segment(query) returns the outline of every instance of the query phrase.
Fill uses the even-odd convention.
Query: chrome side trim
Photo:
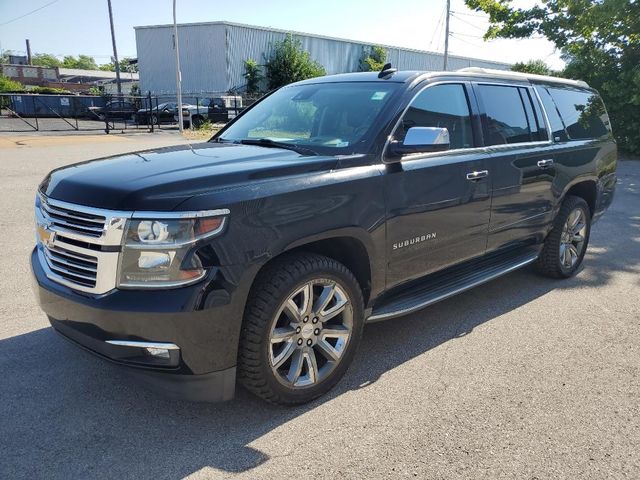
[[[538,254],[533,254],[528,258],[504,269],[481,278],[475,281],[449,291],[422,303],[414,305],[410,307],[399,310],[378,315],[373,314],[366,319],[365,322],[374,322],[392,318],[409,314],[445,299],[490,281],[501,276],[523,267],[534,262],[538,258]]]
[[[139,341],[117,340],[108,340],[104,342],[106,343],[118,346],[122,346],[140,348],[154,348],[170,350],[181,350],[178,346],[172,343],[145,342]]]
[[[152,220],[159,219],[187,219],[218,216],[229,215],[231,210],[227,209],[214,209],[216,210],[188,211],[163,212],[145,211],[134,211],[131,217],[133,219],[148,219]]]

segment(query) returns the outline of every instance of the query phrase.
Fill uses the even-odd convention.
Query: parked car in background
[[[177,113],[177,102],[166,102],[154,106],[140,109],[136,112],[135,117],[136,122],[143,125],[150,124],[158,125],[161,123],[174,123],[174,118]]]
[[[123,100],[114,100],[106,103],[105,107],[89,107],[88,110],[90,118],[95,119],[104,120],[108,119],[129,120],[133,118],[137,110],[136,106],[131,102]]]
[[[234,118],[243,109],[242,96],[221,96],[219,97],[207,98],[199,100],[195,105],[183,105],[183,119],[185,127],[199,127],[203,122],[208,120],[213,123],[225,123]],[[176,111],[175,120],[178,121],[178,116]]]

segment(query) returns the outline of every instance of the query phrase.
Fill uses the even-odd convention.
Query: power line
[[[39,11],[53,4],[58,2],[60,0],[54,0],[40,7],[22,15],[14,18],[8,21],[1,23],[0,22],[0,26],[3,26],[23,18]]]
[[[441,29],[442,23],[444,19],[444,16],[446,12],[446,5],[442,10],[437,24],[435,28],[428,48],[431,50],[432,46],[434,42],[437,37],[438,33]],[[437,51],[437,44],[435,48]]]
[[[481,45],[475,44],[464,39],[459,37],[458,34],[455,34],[451,33],[451,36],[462,42],[477,48],[482,48],[486,46],[487,45]]]
[[[452,16],[461,22],[466,24],[466,25],[470,26],[479,30],[484,30],[484,28],[473,24],[457,16],[457,14],[452,14]]]
[[[459,35],[467,37],[479,39],[484,40],[484,37],[476,35],[466,34],[464,33],[454,32],[452,30],[451,34]]]
[[[462,12],[454,11],[452,9],[451,13],[468,16],[486,19],[489,18],[481,14],[465,12]]]

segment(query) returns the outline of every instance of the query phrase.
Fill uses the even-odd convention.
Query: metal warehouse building
[[[328,74],[357,71],[364,49],[372,44],[361,42],[221,21],[215,22],[180,24],[178,30],[183,93],[210,93],[244,89],[244,60],[253,59],[262,64],[276,42],[284,39],[288,32],[301,41],[303,48],[309,52],[311,57],[323,65]],[[175,74],[172,25],[137,26],[135,28],[141,91],[150,91],[155,94],[175,94]],[[387,51],[387,59],[397,68],[407,70],[442,70],[444,55],[437,53],[382,45]],[[510,69],[509,64],[450,55],[448,68],[452,70],[473,66],[498,69]]]

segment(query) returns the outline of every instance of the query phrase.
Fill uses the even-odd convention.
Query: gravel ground
[[[67,479],[112,478],[158,479],[239,477],[244,478],[472,478],[565,479],[640,478],[640,161],[621,162],[617,197],[610,211],[594,228],[585,266],[576,278],[551,282],[526,268],[410,316],[366,327],[361,350],[346,377],[331,394],[309,405],[288,409],[267,405],[240,390],[234,402],[212,405],[163,400],[137,386],[119,369],[91,357],[55,335],[34,301],[27,258],[34,240],[32,206],[35,187],[49,169],[97,156],[183,142],[179,136],[165,133],[155,135],[48,138],[32,136],[16,144],[9,136],[0,138],[0,189],[2,196],[0,227],[7,252],[0,264],[0,479],[45,478]]]

